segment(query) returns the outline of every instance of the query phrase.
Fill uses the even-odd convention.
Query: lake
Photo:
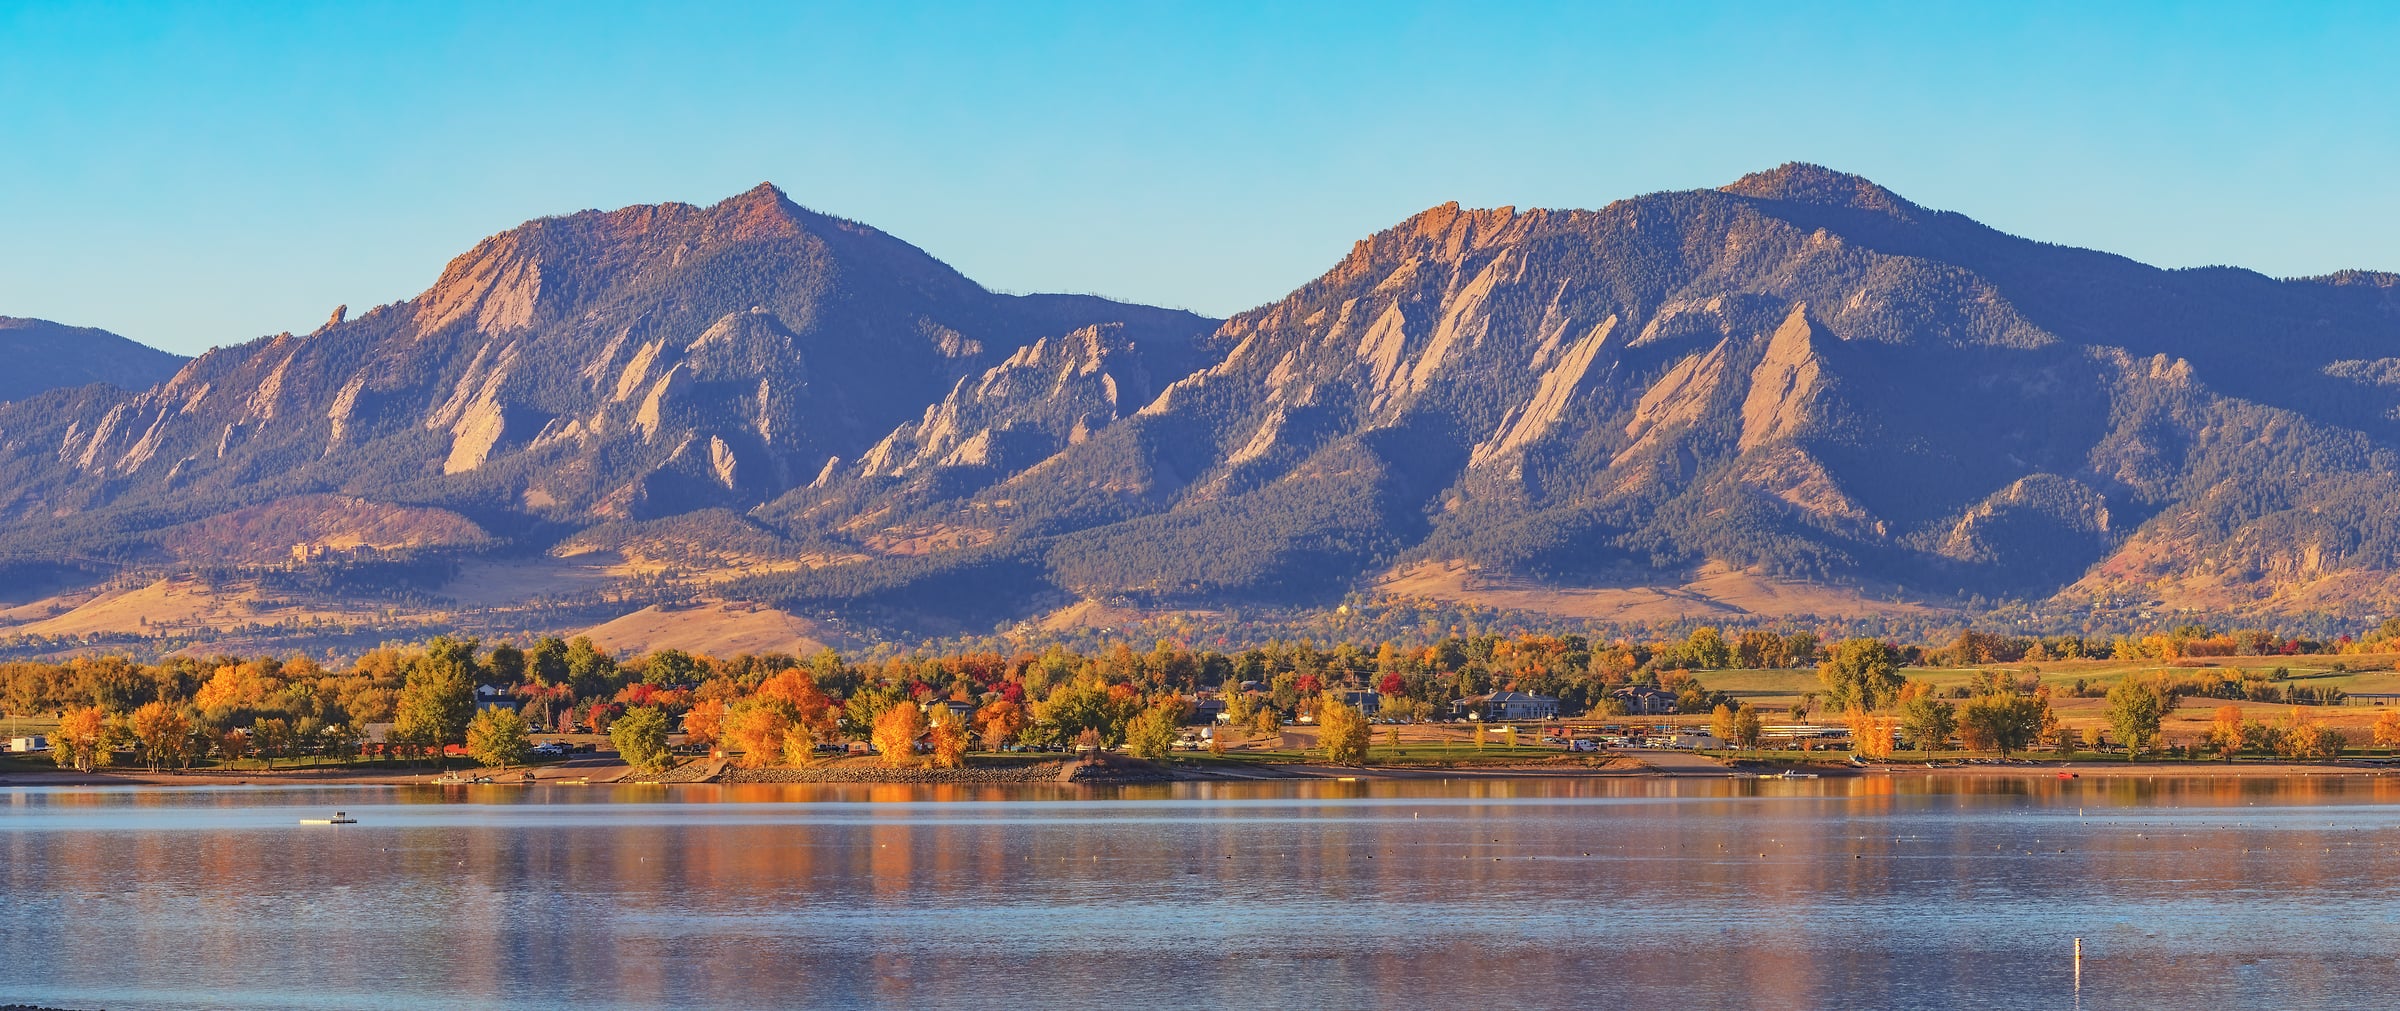
[[[1257,1008],[2368,1007],[2400,1003],[2400,781],[2377,778],[2024,780],[1962,777],[1793,781],[1554,779],[1201,784],[1085,790],[1051,787],[520,787],[0,789],[0,999],[76,1008],[1227,1007]],[[301,827],[340,808],[360,825]]]

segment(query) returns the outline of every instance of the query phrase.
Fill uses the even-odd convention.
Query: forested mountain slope
[[[136,562],[207,555],[208,545],[167,533],[233,510],[349,500],[448,511],[466,523],[420,525],[433,536],[397,547],[541,541],[599,521],[666,517],[704,508],[747,509],[816,478],[834,458],[855,457],[953,386],[1037,340],[1103,324],[1174,359],[1215,322],[1192,315],[1080,296],[992,294],[916,248],[864,225],[812,213],[764,185],[709,208],[670,203],[541,219],[488,239],[453,261],[422,295],[350,318],[341,310],[311,335],[284,334],[209,353],[149,389],[64,389],[0,409],[0,516],[14,557],[65,555]],[[360,540],[335,531],[318,539],[329,546]]]
[[[1435,208],[1361,242],[1339,266],[1280,301],[1234,317],[1211,338],[1219,358],[1123,418],[1004,480],[981,478],[946,502],[901,496],[877,527],[946,531],[980,573],[1006,553],[1012,576],[1084,596],[1125,595],[1162,604],[1326,598],[1395,566],[1448,561],[1551,585],[1672,586],[1701,571],[1727,571],[1940,598],[2159,593],[2194,606],[2297,608],[2389,602],[2400,548],[2388,511],[2400,423],[2400,304],[2390,274],[2278,280],[2231,268],[2172,271],[2005,235],[1956,214],[1927,210],[1860,178],[1794,164],[1714,190],[1648,195],[1592,211]],[[826,517],[816,503],[889,479],[859,472],[774,507],[801,531],[856,535],[862,516]]]
[[[18,400],[49,390],[103,383],[123,389],[143,389],[169,377],[186,361],[183,357],[150,347],[101,329],[69,326],[45,320],[0,316],[0,379],[0,401]]]
[[[1595,210],[1431,209],[1359,242],[1336,267],[1282,299],[1224,321],[1087,297],[996,295],[881,231],[804,210],[766,186],[707,208],[670,204],[542,219],[479,243],[417,298],[203,356],[149,389],[57,389],[0,409],[0,564],[216,575],[273,568],[289,593],[342,594],[361,560],[506,558],[509,577],[572,568],[574,593],[627,606],[698,596],[770,602],[865,628],[974,629],[1036,616],[1081,598],[1158,608],[1324,603],[1375,586],[1425,587],[1429,571],[1509,586],[1511,606],[1639,592],[1653,607],[1778,612],[2117,596],[2229,611],[2386,610],[2399,605],[2400,278],[2368,272],[2283,281],[2232,268],[2172,270],[2010,236],[1839,172],[1792,164],[1718,189],[1644,195]],[[489,570],[440,570],[427,600],[490,601]],[[1781,588],[1741,604],[1724,586]]]

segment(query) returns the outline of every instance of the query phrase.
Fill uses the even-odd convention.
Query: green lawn
[[[2391,669],[2395,658],[2390,655],[2204,658],[2183,663],[2204,663],[2224,672],[2252,671],[2263,675],[2279,667],[2287,670],[2290,683],[2296,686],[2334,688],[2347,692],[2400,692],[2400,673]],[[1972,668],[1906,668],[1903,675],[1944,688],[1971,686],[1986,671],[2006,671],[2020,676],[2037,671],[2040,682],[2062,696],[2079,680],[2105,691],[2129,676],[2154,676],[2163,671],[2172,676],[2189,676],[2210,668],[2180,667],[2157,661],[2109,661],[2080,660],[1990,665]],[[1788,708],[1809,693],[1822,691],[1814,668],[1803,669],[1698,671],[1693,673],[1707,690],[1723,692],[1739,701],[1769,709]],[[2336,672],[2335,663],[2350,669]]]

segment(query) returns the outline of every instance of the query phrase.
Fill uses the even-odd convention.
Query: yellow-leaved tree
[[[872,731],[872,741],[888,766],[908,767],[920,764],[920,758],[915,750],[915,742],[929,729],[924,713],[914,703],[904,701],[888,708],[876,718]]]
[[[727,751],[740,753],[732,761],[742,768],[762,768],[774,764],[785,755],[786,738],[794,725],[792,706],[785,699],[754,696],[739,701],[729,708],[722,720],[720,739]]]
[[[96,707],[80,707],[65,711],[53,733],[51,740],[55,760],[61,766],[87,772],[110,764],[112,757],[106,713]]]
[[[179,768],[188,765],[192,753],[193,729],[191,721],[176,708],[162,701],[152,701],[136,709],[130,719],[131,730],[141,746],[149,769],[156,771],[171,766]]]
[[[1366,717],[1359,709],[1348,704],[1332,693],[1326,693],[1321,698],[1318,709],[1321,742],[1329,763],[1339,765],[1360,765],[1365,763],[1371,729]]]

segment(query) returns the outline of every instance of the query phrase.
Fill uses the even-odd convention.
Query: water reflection
[[[1117,788],[825,786],[0,791],[0,997],[88,1005],[162,1007],[486,1006],[491,1007],[1154,1005],[1277,1007],[1480,1005],[2055,1007],[2073,1003],[2071,939],[2086,938],[2086,1006],[2376,1006],[2400,995],[2394,948],[2395,782],[2377,777],[2052,779],[1923,777],[1788,781],[1569,779],[1190,784]],[[339,807],[363,824],[302,829],[296,819]]]

